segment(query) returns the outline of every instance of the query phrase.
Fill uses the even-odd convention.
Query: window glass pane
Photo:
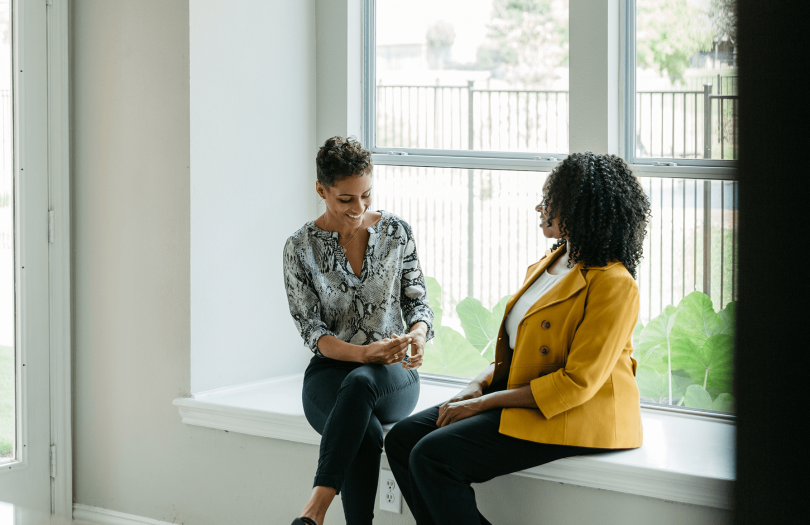
[[[503,314],[504,303],[523,283],[527,267],[538,260],[551,245],[539,228],[538,215],[534,208],[540,201],[546,173],[455,169],[376,166],[374,177],[374,206],[402,216],[412,227],[423,272],[427,278],[430,304],[437,311],[436,338],[426,349],[424,366],[419,371],[451,376],[474,377],[494,359],[494,344]]]
[[[568,149],[568,0],[376,0],[376,146],[383,147],[528,152],[565,153]]]
[[[639,362],[637,377],[642,401],[726,412],[734,412],[734,401],[732,392],[734,311],[737,294],[737,183],[733,181],[713,181],[639,177],[651,203],[652,216],[644,246],[644,257],[639,267],[637,277],[640,293],[640,319],[633,337],[636,358]]]
[[[14,453],[15,421],[15,398],[14,307],[14,259],[12,191],[13,187],[11,96],[11,40],[10,9],[8,1],[0,1],[0,132],[2,139],[0,146],[0,462],[10,459]]]
[[[635,129],[636,157],[706,159],[737,159],[737,116],[738,102],[736,56],[735,0],[636,0],[636,86]]]
[[[395,213],[411,223],[423,272],[428,278],[428,294],[432,307],[437,308],[436,339],[427,346],[422,372],[461,377],[474,377],[493,360],[494,345],[506,300],[522,285],[527,267],[538,260],[552,244],[543,236],[535,210],[547,173],[376,166],[374,186],[375,207]],[[640,295],[640,318],[634,338],[635,356],[639,363],[638,379],[643,401],[670,404],[670,382],[674,387],[671,404],[713,410],[734,411],[731,393],[733,316],[736,288],[736,182],[649,178],[639,178],[650,200],[653,213],[637,278]],[[669,337],[670,349],[658,330],[665,316],[675,311],[679,317]],[[688,330],[690,316],[709,327],[701,333]],[[708,353],[713,360],[704,362]]]

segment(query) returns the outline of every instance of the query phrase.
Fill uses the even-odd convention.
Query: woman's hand
[[[412,326],[410,333],[405,335],[412,338],[410,346],[410,354],[408,358],[408,362],[403,362],[402,365],[404,369],[415,369],[423,365],[424,347],[426,343],[427,327],[425,323],[420,321]]]
[[[486,399],[480,396],[457,401],[449,401],[439,408],[439,415],[436,426],[440,428],[448,425],[476,415],[487,410],[484,406],[483,400]]]
[[[386,338],[367,345],[363,345],[363,362],[366,363],[388,365],[400,362],[406,357],[408,345],[412,343],[412,338],[409,334],[392,339]]]
[[[449,400],[439,407],[439,418],[437,421],[437,426],[441,427],[456,421],[463,419],[481,411],[470,413],[471,407],[467,406],[463,408],[465,402],[476,400],[481,397],[483,388],[479,381],[474,380],[467,386]],[[451,408],[449,415],[445,416]],[[463,415],[462,418],[457,416]]]

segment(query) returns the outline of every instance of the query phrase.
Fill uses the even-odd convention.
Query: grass
[[[14,352],[12,347],[0,346],[0,458],[10,457],[13,450],[14,428],[15,419],[14,414]]]

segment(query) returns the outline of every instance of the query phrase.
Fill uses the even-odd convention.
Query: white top
[[[514,349],[519,325],[522,319],[528,311],[538,300],[555,286],[570,270],[566,265],[560,265],[560,269],[562,273],[555,275],[549,274],[547,270],[542,273],[516,301],[506,318],[505,327],[506,331],[509,336],[509,340],[510,348]]]

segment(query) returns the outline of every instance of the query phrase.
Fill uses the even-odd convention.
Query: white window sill
[[[733,422],[705,417],[642,408],[644,445],[639,449],[564,459],[520,472],[516,475],[711,507],[731,509],[735,467],[735,427]],[[301,398],[303,373],[201,393],[189,398],[177,398],[173,402],[179,409],[182,421],[186,424],[317,445],[321,439],[305,419]],[[422,379],[421,397],[415,411],[420,411],[447,399],[458,391],[458,387]]]

